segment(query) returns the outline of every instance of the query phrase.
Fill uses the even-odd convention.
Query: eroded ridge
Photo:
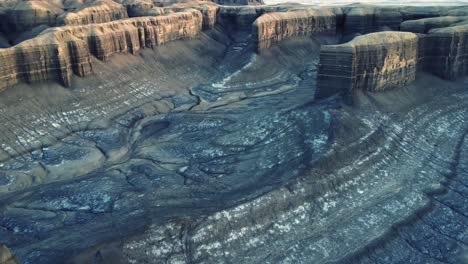
[[[0,71],[0,90],[22,82],[34,83],[32,82],[59,80],[64,86],[70,86],[73,73],[79,76],[86,76],[92,73],[92,61],[90,57],[94,56],[101,60],[106,60],[114,53],[134,53],[143,48],[152,48],[179,39],[196,37],[202,30],[202,15],[198,10],[187,11],[164,16],[155,17],[133,18],[112,22],[92,25],[60,27],[47,30],[37,37],[7,49],[0,49],[0,56],[2,63]]]

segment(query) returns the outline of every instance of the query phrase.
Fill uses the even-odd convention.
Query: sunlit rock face
[[[0,86],[0,212],[0,262],[32,264],[77,263],[466,263],[467,225],[468,100],[465,34],[467,7],[444,5],[435,6],[339,5],[328,7],[295,4],[259,5],[260,1],[94,0],[55,0],[27,2],[28,11],[17,20],[8,20],[21,1],[0,1]],[[39,12],[46,4],[50,14]]]
[[[72,12],[64,14],[60,18],[60,22],[66,25],[83,25],[88,24],[110,22],[110,21],[128,18],[127,12],[124,6],[113,1],[107,0],[100,0],[98,1],[93,1],[90,5],[86,5],[76,12]]]
[[[259,5],[264,4],[263,0],[213,0],[213,2],[223,5]]]
[[[192,12],[183,12],[171,15],[158,17],[135,18],[89,26],[75,26],[61,27],[45,31],[39,36],[11,48],[0,50],[4,65],[1,70],[0,76],[3,80],[0,88],[4,89],[22,81],[29,83],[52,80],[57,80],[65,86],[70,86],[72,74],[84,77],[92,72],[92,64],[90,59],[92,55],[101,60],[106,60],[115,53],[134,53],[143,48],[151,48],[178,39],[194,37],[200,33],[202,28],[202,14],[194,9]]]
[[[253,26],[253,34],[258,43],[258,51],[270,48],[275,43],[281,42],[285,39],[292,38],[298,36],[305,36],[322,33],[330,33],[335,34],[337,21],[336,16],[331,10],[324,9],[322,10],[313,10],[289,12],[277,13],[267,13],[256,20]]]
[[[318,83],[317,98],[324,98],[341,91],[346,94],[351,94],[353,90],[359,89],[371,91],[382,91],[390,89],[403,87],[415,80],[419,55],[419,39],[417,35],[412,33],[392,32],[385,32],[381,33],[374,33],[358,37],[350,42],[339,45],[327,45],[322,47],[320,58],[320,65],[318,77]]]

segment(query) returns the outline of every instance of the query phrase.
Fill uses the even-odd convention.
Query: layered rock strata
[[[418,33],[422,33],[426,34],[432,29],[439,28],[448,27],[454,24],[468,22],[468,17],[464,16],[447,16],[443,17],[439,17],[405,21],[399,26],[401,31]]]
[[[148,16],[152,16],[161,15],[165,14],[165,10],[164,8],[155,6],[152,1],[148,0],[127,0],[122,3],[125,7],[126,7],[128,15],[131,17]]]
[[[183,3],[175,4],[169,7],[163,9],[165,13],[178,12],[183,11],[187,9],[194,9],[198,10],[202,13],[203,17],[203,30],[213,29],[217,23],[217,18],[220,6],[212,3],[201,2],[197,2],[193,3],[189,2],[187,3]]]
[[[406,6],[402,7],[382,7],[362,5],[347,7],[342,8],[344,16],[343,29],[344,33],[348,34],[361,33],[369,33],[388,29],[395,30],[399,30],[400,23],[407,20],[411,20],[451,15],[455,16],[466,15],[466,10],[452,7],[439,7],[418,6],[410,7]]]
[[[417,70],[418,58],[418,43],[419,39],[417,35],[413,33],[393,32],[381,32],[358,37],[352,41],[341,45],[330,45],[322,46],[320,54],[320,61],[318,77],[318,88],[316,94],[316,98],[323,98],[341,92],[349,94],[356,89],[361,89],[371,91],[381,91],[393,88],[404,86],[415,80]]]
[[[167,16],[135,18],[93,25],[60,27],[51,29],[44,32],[38,37],[7,49],[0,49],[0,57],[3,64],[0,68],[0,90],[23,81],[30,83],[39,81],[56,80],[68,87],[71,82],[71,77],[73,73],[79,76],[86,76],[92,72],[91,54],[101,60],[106,60],[115,53],[134,53],[145,47],[152,48],[174,40],[194,37],[199,34],[202,28],[202,14],[196,10],[186,12],[175,13]]]
[[[66,25],[81,25],[97,23],[102,23],[128,18],[127,12],[126,8],[122,5],[115,2],[111,0],[101,0],[94,2],[93,1],[91,5],[87,6],[76,12],[67,13],[60,17],[61,22]]]
[[[327,9],[321,9],[317,10],[310,10],[291,12],[279,12],[266,14],[258,18],[253,25],[253,35],[258,44],[258,49],[259,51],[270,48],[273,44],[295,36],[304,36],[316,33],[322,33],[326,32],[335,33],[336,29],[336,15]]]
[[[428,35],[424,37],[423,44],[421,48],[422,58],[424,70],[445,79],[452,80],[468,74],[468,25],[461,25],[450,27],[430,30]]]
[[[62,9],[53,4],[46,1],[22,1],[17,3],[12,9],[7,11],[8,16],[8,30],[12,32],[19,32],[27,30],[35,27],[39,25],[45,25],[54,26],[57,22],[58,16],[64,13]]]
[[[262,0],[211,0],[214,2],[218,4],[225,5],[260,5],[264,4],[264,1]]]
[[[401,24],[401,30],[420,33],[428,33],[422,37],[419,47],[422,69],[444,79],[452,80],[468,74],[468,59],[467,61],[468,51],[467,43],[468,35],[468,16],[444,16],[446,17],[430,18],[406,21]]]

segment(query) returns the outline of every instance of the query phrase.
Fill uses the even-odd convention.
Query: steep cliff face
[[[190,2],[186,3],[181,3],[175,4],[169,7],[164,8],[164,13],[178,12],[183,11],[187,9],[194,9],[198,10],[202,13],[203,17],[203,30],[212,29],[217,22],[217,17],[220,7],[221,6],[208,2]]]
[[[62,9],[57,6],[46,1],[21,1],[16,4],[13,8],[7,11],[8,16],[8,25],[12,28],[7,29],[13,32],[19,32],[27,30],[35,27],[39,25],[46,25],[53,26],[56,24],[58,16],[64,13]]]
[[[260,5],[264,4],[264,1],[262,0],[211,0],[214,2],[218,4],[225,5]]]
[[[343,8],[344,18],[343,29],[344,33],[369,33],[379,31],[384,29],[399,30],[400,23],[407,20],[411,20],[425,18],[437,17],[449,14],[455,12],[454,7],[429,7],[425,6],[405,7],[387,7],[365,6],[358,5],[360,6],[347,7]]]
[[[423,40],[423,51],[422,58],[424,70],[445,79],[452,80],[468,74],[468,25],[461,25],[450,27],[430,30],[428,35],[425,36]]]
[[[467,44],[468,36],[468,16],[443,16],[445,17],[430,18],[406,21],[401,24],[401,30],[405,31],[421,33],[428,33],[421,38],[419,47],[420,51],[420,59],[423,70],[445,79],[452,80],[468,74],[468,48]]]
[[[136,18],[92,25],[59,27],[47,30],[37,37],[10,48],[0,50],[1,65],[0,70],[0,90],[21,82],[26,82],[30,83],[39,81],[56,80],[66,86],[70,86],[71,78],[73,73],[79,76],[85,76],[92,73],[91,54],[99,59],[106,60],[115,53],[134,53],[144,47],[153,48],[171,41],[184,38],[192,38],[199,34],[202,28],[202,14],[196,10],[188,12],[175,13],[167,16]]]
[[[447,27],[460,22],[468,21],[468,17],[464,16],[446,16],[442,17],[428,18],[423,19],[413,20],[404,21],[400,26],[401,31],[411,32],[418,33],[428,33],[431,29]]]
[[[70,34],[58,34],[52,33],[43,35],[10,48],[0,50],[1,65],[0,70],[0,90],[21,82],[31,83],[40,81],[57,80],[61,83],[66,86],[70,85],[71,77],[73,72],[79,76],[83,76],[91,72],[91,68],[89,48],[86,42],[77,38]]]
[[[390,8],[389,9],[370,7],[357,7],[349,9],[345,12],[345,16],[344,33],[365,33],[374,32],[380,30],[385,26],[393,29],[397,29],[402,20],[402,15],[398,9]]]
[[[246,30],[251,29],[252,25],[257,18],[262,14],[262,11],[254,7],[227,7],[225,6],[220,8],[219,17],[220,18],[219,23],[227,29],[231,29],[236,30],[242,29]]]
[[[127,0],[122,2],[122,3],[127,9],[128,14],[130,17],[147,16],[163,15],[165,13],[165,9],[164,8],[155,6],[153,2],[150,0]]]
[[[83,8],[76,12],[67,13],[60,17],[61,24],[69,25],[81,25],[97,23],[103,23],[112,21],[122,19],[128,18],[126,8],[122,5],[115,2],[111,0],[100,0],[93,2],[88,6],[83,7]]]
[[[279,5],[269,6],[265,5],[255,6],[221,6],[218,13],[218,23],[226,29],[241,30],[251,30],[254,22],[258,18],[264,14],[268,13],[279,12],[285,12],[304,11],[311,8],[310,7]]]
[[[418,60],[418,36],[412,33],[394,32],[382,32],[380,33],[374,33],[358,37],[352,41],[341,45],[335,45],[323,46],[321,50],[319,71],[318,76],[318,86],[316,97],[321,98],[327,97],[338,92],[342,92],[347,94],[356,89],[361,89],[371,91],[380,91],[404,86],[415,80]]]
[[[306,10],[304,11],[267,13],[258,18],[253,25],[253,35],[258,44],[258,51],[270,48],[273,44],[292,37],[299,36],[304,36],[316,33],[325,33],[323,32],[335,33],[336,29],[336,15],[331,11],[327,9],[321,9],[317,10]]]

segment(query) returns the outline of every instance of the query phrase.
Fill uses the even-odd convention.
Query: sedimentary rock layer
[[[203,29],[205,30],[213,28],[217,22],[217,17],[220,6],[212,3],[202,2],[189,2],[187,3],[180,3],[172,5],[169,7],[162,9],[164,14],[165,13],[180,12],[189,9],[194,9],[198,10],[202,13],[203,17]],[[155,10],[154,8],[151,10]]]
[[[211,0],[214,2],[223,5],[259,5],[264,4],[263,0]]]
[[[273,44],[292,37],[308,35],[316,33],[330,32],[335,33],[336,29],[336,15],[328,9],[321,9],[317,10],[310,10],[291,12],[278,12],[265,14],[256,20],[253,26],[253,35],[257,42],[259,51],[271,47]]]
[[[464,16],[446,16],[444,17],[427,18],[423,19],[413,20],[404,21],[400,26],[400,31],[419,33],[428,33],[432,29],[439,28],[448,27],[454,24],[463,22],[468,21],[468,17]]]
[[[94,2],[90,5],[83,8],[77,12],[67,13],[60,18],[63,24],[68,25],[83,25],[88,24],[109,22],[111,21],[128,18],[126,8],[122,5],[115,2],[111,0],[101,0]]]
[[[321,98],[329,96],[338,92],[350,93],[353,89],[362,89],[370,91],[380,91],[403,86],[414,80],[416,75],[418,59],[418,36],[412,33],[394,32],[383,32],[379,33],[374,33],[358,37],[352,41],[344,44],[323,46],[321,50],[319,71],[318,76],[318,86],[316,97]]]
[[[7,12],[8,16],[7,22],[9,26],[8,30],[12,32],[20,32],[29,29],[33,28],[39,25],[47,25],[52,26],[56,24],[58,16],[64,12],[63,10],[56,6],[46,1],[22,1],[17,3],[12,9]]]
[[[165,9],[164,8],[155,6],[152,1],[148,0],[125,0],[127,1],[123,1],[123,5],[126,6],[129,17],[148,16],[157,15],[161,15],[165,13]]]
[[[421,47],[422,58],[424,70],[434,74],[442,78],[452,80],[465,75],[468,74],[468,25],[461,25],[450,27],[430,30],[428,35],[423,38],[423,44]]]
[[[419,47],[420,51],[420,59],[423,70],[431,73],[448,80],[453,80],[468,73],[468,49],[467,45],[468,33],[468,16],[444,16],[446,17],[430,18],[406,21],[401,24],[401,30],[405,31],[421,33],[428,33],[421,38]]]
[[[126,52],[134,53],[145,47],[152,48],[177,39],[195,37],[202,30],[202,14],[196,10],[188,12],[181,12],[166,16],[154,17],[135,18],[93,25],[77,26],[69,26],[51,29],[44,32],[38,37],[7,49],[0,49],[0,56],[2,64],[0,68],[0,90],[23,81],[30,83],[38,81],[57,80],[66,86],[70,85],[73,72],[79,76],[85,76],[91,73],[92,67],[90,58],[92,54],[99,59],[104,60],[108,59],[112,54]]]

